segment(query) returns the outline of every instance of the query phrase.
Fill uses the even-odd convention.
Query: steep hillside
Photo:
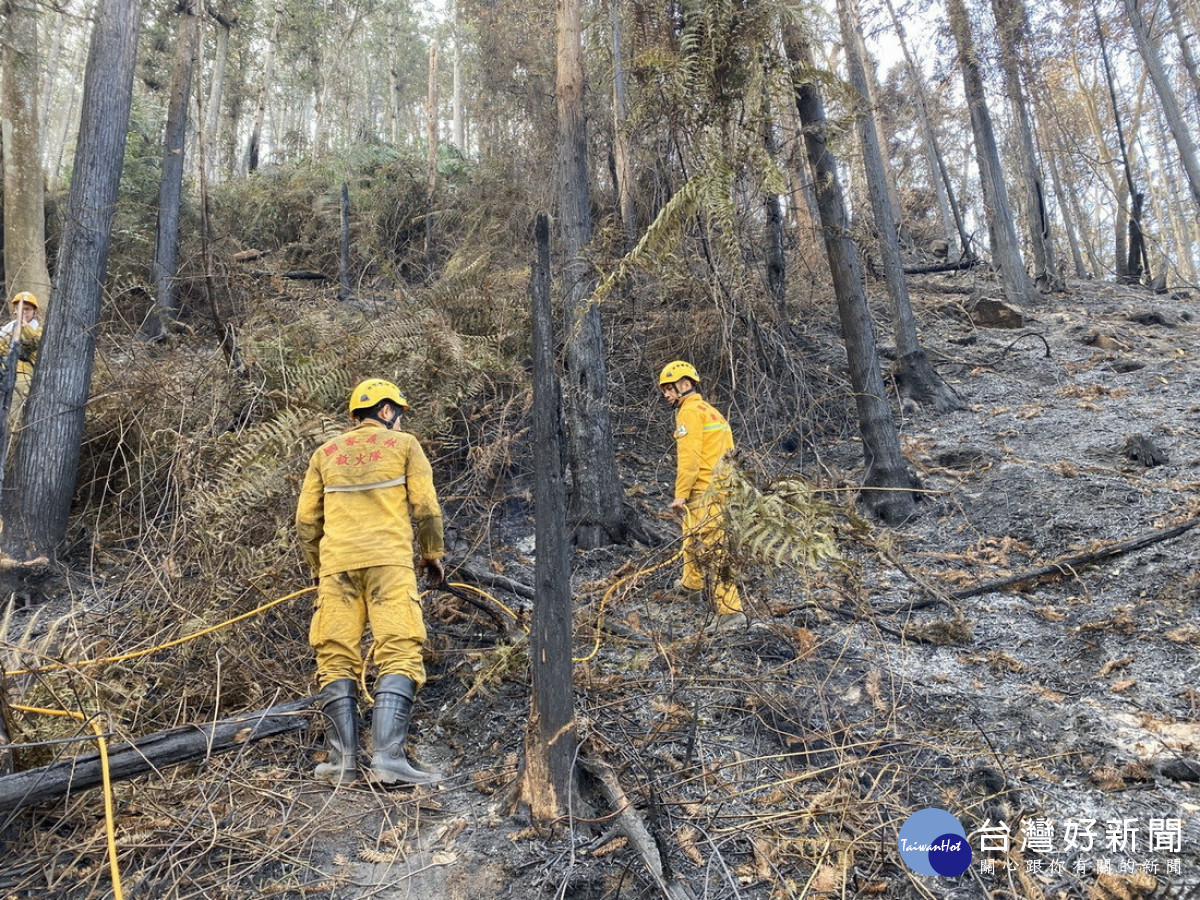
[[[333,792],[311,780],[319,728],[115,787],[118,859],[127,897],[515,898],[720,897],[1067,898],[1200,896],[1197,532],[1191,530],[1085,565],[1084,555],[1197,517],[1200,333],[1198,299],[1088,283],[1043,300],[1017,331],[975,326],[963,302],[987,287],[946,278],[915,286],[924,335],[937,366],[967,403],[958,413],[897,409],[906,451],[927,492],[919,517],[895,531],[872,526],[853,513],[853,488],[862,460],[838,385],[843,353],[819,315],[800,337],[804,424],[722,379],[714,390],[739,434],[748,508],[799,477],[812,486],[804,529],[834,534],[840,559],[795,565],[795,534],[770,547],[763,536],[740,544],[750,629],[713,638],[702,633],[708,611],[673,594],[676,525],[663,514],[671,479],[670,412],[652,392],[653,367],[673,339],[668,325],[613,352],[617,428],[628,495],[664,542],[576,555],[576,689],[588,808],[551,831],[533,827],[511,801],[529,712],[526,640],[506,622],[527,616],[528,598],[484,584],[505,628],[458,597],[428,593],[430,684],[420,696],[412,741],[416,757],[449,773],[439,787],[383,792],[363,782]],[[305,585],[289,521],[306,453],[339,422],[341,398],[355,377],[386,370],[417,398],[412,425],[434,458],[458,577],[477,585],[487,572],[532,585],[536,553],[529,496],[528,401],[519,279],[499,283],[477,312],[494,320],[472,331],[461,292],[440,309],[401,294],[340,306],[328,292],[279,283],[247,305],[240,349],[249,367],[237,375],[198,333],[153,357],[110,348],[92,420],[76,555],[36,586],[48,603],[7,619],[7,670],[127,653],[195,633]],[[305,595],[199,639],[137,659],[9,679],[9,700],[104,713],[118,739],[311,693]],[[12,897],[111,896],[99,790],[11,817],[0,885]],[[909,814],[929,806],[951,810],[971,833],[977,859],[960,878],[921,877],[900,861],[896,835]],[[22,715],[13,739],[32,742],[76,734]],[[1040,578],[957,598],[974,587],[1059,563]],[[979,828],[994,838],[1003,822],[1009,848],[981,853]],[[20,751],[23,766],[69,751],[57,745]],[[648,847],[662,857],[661,882],[646,869]],[[634,316],[635,299],[605,312]]]

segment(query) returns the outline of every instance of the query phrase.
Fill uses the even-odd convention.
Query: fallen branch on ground
[[[580,756],[579,765],[587,772],[594,777],[601,791],[614,811],[616,828],[627,838],[631,846],[642,859],[648,871],[664,897],[670,900],[694,900],[694,895],[688,886],[665,871],[662,858],[656,841],[624,792],[612,767],[600,760]]]
[[[950,596],[955,599],[963,599],[993,592],[1027,582],[1047,578],[1073,575],[1079,569],[1092,564],[1129,553],[1178,536],[1200,525],[1200,516],[1177,525],[1122,542],[1065,558],[1033,570],[984,583],[972,588],[955,591]]]
[[[110,779],[115,782],[165,767],[202,759],[240,748],[243,744],[306,727],[307,717],[296,714],[316,703],[314,696],[277,705],[270,708],[200,725],[189,725],[145,736],[127,745],[109,748]],[[102,781],[100,754],[95,753],[59,761],[50,765],[0,777],[0,812],[11,812],[100,785]]]

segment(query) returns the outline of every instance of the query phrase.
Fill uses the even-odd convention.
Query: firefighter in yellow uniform
[[[39,302],[36,296],[24,290],[13,297],[11,303],[14,318],[0,328],[0,359],[6,360],[15,335],[18,342],[18,353],[14,385],[9,410],[9,431],[11,436],[19,423],[23,407],[28,395],[42,331],[38,317]]]
[[[699,394],[700,377],[695,367],[686,361],[676,360],[664,367],[659,376],[659,387],[664,397],[676,410],[675,433],[677,452],[677,474],[671,511],[683,517],[683,570],[680,585],[689,594],[702,593],[708,583],[717,616],[709,630],[729,630],[746,626],[747,621],[736,584],[721,579],[720,568],[713,560],[722,537],[723,516],[726,499],[720,485],[720,467],[723,457],[734,449],[732,432],[726,419]]]
[[[358,729],[358,684],[365,668],[360,647],[366,622],[371,624],[378,677],[375,682],[372,733],[374,750],[368,775],[380,784],[432,783],[442,776],[412,767],[404,751],[414,698],[426,680],[422,651],[426,635],[418,594],[417,574],[427,574],[436,584],[444,580],[442,516],[428,459],[414,435],[399,430],[402,415],[410,406],[396,385],[378,378],[360,383],[350,395],[349,412],[356,426],[319,446],[310,459],[295,517],[303,555],[320,583],[309,641],[315,650],[329,752],[329,761],[316,767],[315,776],[337,786],[357,779]],[[415,521],[420,562],[414,571],[413,525]]]

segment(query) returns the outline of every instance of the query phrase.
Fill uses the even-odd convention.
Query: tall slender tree
[[[909,48],[904,27],[891,0],[885,1],[905,61],[906,69],[913,88],[913,97],[921,129],[921,134],[930,172],[930,186],[935,194],[947,241],[953,245],[957,236],[962,258],[969,260],[973,255],[961,212],[934,128],[922,73],[918,67]]]
[[[247,147],[244,172],[251,173],[257,171],[260,159],[262,135],[265,119],[268,92],[272,84],[274,64],[278,43],[281,24],[285,13],[285,6],[283,0],[276,0],[272,25],[268,41],[263,53],[262,71],[258,89],[253,122]]]
[[[582,40],[582,0],[557,0],[557,49],[556,94],[558,118],[559,220],[564,262],[562,272],[565,320],[565,407],[572,485],[569,519],[578,546],[589,550],[624,538],[627,528],[623,492],[617,472],[607,397],[607,375],[598,305],[588,302],[596,279],[585,253],[592,235],[584,94],[585,85]]]
[[[0,117],[3,151],[4,223],[3,246],[6,285],[3,310],[7,313],[7,300],[20,291],[30,291],[44,301],[49,298],[51,285],[46,259],[44,201],[38,92],[39,67],[37,5],[31,0],[6,0],[0,7],[0,36],[3,84]]]
[[[868,508],[887,523],[899,523],[910,517],[915,511],[917,482],[902,457],[897,429],[888,406],[873,329],[838,172],[837,161],[828,146],[828,127],[822,99],[812,74],[815,69],[811,48],[805,36],[794,23],[785,25],[785,49],[795,71],[795,100],[804,129],[804,143],[816,190],[825,246],[831,271],[848,362],[848,371],[855,400],[867,470],[863,482],[863,498]]]
[[[966,6],[963,0],[947,0],[951,30],[957,43],[959,67],[962,73],[977,157],[990,236],[993,262],[998,270],[1005,294],[1010,301],[1019,304],[1028,302],[1033,298],[1034,288],[1025,269],[1009,201],[996,138],[985,94],[983,81]]]
[[[571,633],[572,625],[569,537],[566,526],[566,491],[562,476],[562,450],[561,388],[554,364],[555,347],[550,284],[550,244],[548,216],[539,213],[535,224],[536,252],[531,281],[531,303],[534,406],[535,507],[535,537],[537,544],[534,605],[530,638],[532,687],[531,710],[526,736],[526,755],[522,792],[533,819],[544,823],[557,821],[569,813],[576,790],[574,772],[575,755],[578,742],[574,724]]]
[[[884,275],[890,300],[896,344],[896,382],[902,396],[922,404],[932,405],[941,413],[961,408],[962,403],[930,363],[919,338],[901,258],[897,225],[874,117],[873,94],[865,63],[866,52],[856,0],[840,0],[837,5],[851,88],[857,95],[856,123],[862,149],[867,188],[877,233]]]
[[[1195,142],[1183,118],[1175,92],[1169,79],[1158,49],[1152,41],[1147,24],[1141,14],[1137,0],[1124,0],[1124,5],[1138,49],[1159,98],[1168,126],[1178,148],[1180,162],[1187,178],[1195,204],[1200,211],[1200,160]]]
[[[95,348],[95,333],[106,274],[112,222],[122,168],[131,103],[141,0],[107,0],[94,26],[84,81],[83,111],[56,272],[57,295],[50,306],[26,412],[27,425],[17,439],[14,475],[6,480],[0,502],[0,514],[5,524],[0,543],[7,555],[20,560],[50,554],[64,538],[79,459]]]
[[[1026,46],[1027,14],[1023,0],[991,0],[1000,48],[1000,61],[1016,134],[1016,142],[1024,195],[1025,219],[1033,260],[1035,285],[1042,291],[1060,291],[1063,287],[1057,268],[1045,182],[1035,146],[1032,112],[1023,81],[1022,60],[1027,70],[1033,66]]]
[[[155,293],[155,303],[139,329],[139,338],[148,341],[158,341],[164,336],[167,323],[177,318],[179,307],[177,283],[178,271],[179,230],[187,138],[188,110],[201,18],[197,13],[196,0],[181,0],[178,10],[179,15],[175,54],[163,147],[153,270]]]

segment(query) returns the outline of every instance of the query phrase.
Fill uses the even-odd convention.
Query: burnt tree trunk
[[[532,274],[531,297],[534,410],[534,483],[536,556],[535,591],[530,639],[532,687],[531,712],[526,735],[526,762],[521,792],[535,821],[551,823],[568,814],[575,789],[574,761],[577,741],[574,725],[572,686],[572,619],[569,550],[566,523],[566,491],[562,473],[563,444],[560,383],[555,369],[553,323],[550,298],[550,260],[548,216],[539,213],[536,224],[537,255]]]
[[[969,110],[991,242],[992,259],[998,270],[1005,295],[1011,303],[1027,304],[1034,298],[1034,287],[1025,269],[1010,205],[993,124],[987,103],[984,82],[972,35],[968,13],[963,0],[948,0],[949,20],[958,50],[958,60]]]
[[[871,84],[868,79],[860,19],[855,0],[839,0],[838,10],[852,90],[857,94],[858,109],[857,123],[869,196],[876,227],[886,284],[890,300],[896,345],[895,381],[901,396],[920,404],[933,406],[938,412],[948,412],[961,408],[963,404],[930,363],[919,338],[903,268],[895,213],[888,188],[884,162],[874,118]]]
[[[887,401],[874,334],[855,247],[849,232],[849,224],[835,158],[827,147],[827,123],[822,99],[814,82],[797,80],[794,86],[796,104],[803,125],[806,152],[815,185],[824,241],[830,266],[848,360],[849,375],[855,399],[867,470],[863,482],[863,499],[870,510],[888,524],[903,522],[913,514],[918,496],[910,490],[919,485],[903,460],[896,428]],[[814,64],[810,46],[797,27],[791,24],[785,30],[785,49],[796,70],[812,71]]]
[[[565,375],[564,409],[572,484],[568,522],[579,548],[592,549],[623,540],[628,532],[623,492],[617,471],[608,404],[604,343],[598,307],[589,300],[595,279],[586,252],[592,235],[584,94],[585,87],[582,39],[582,0],[558,0],[556,85],[560,214],[559,219],[563,256]]]

